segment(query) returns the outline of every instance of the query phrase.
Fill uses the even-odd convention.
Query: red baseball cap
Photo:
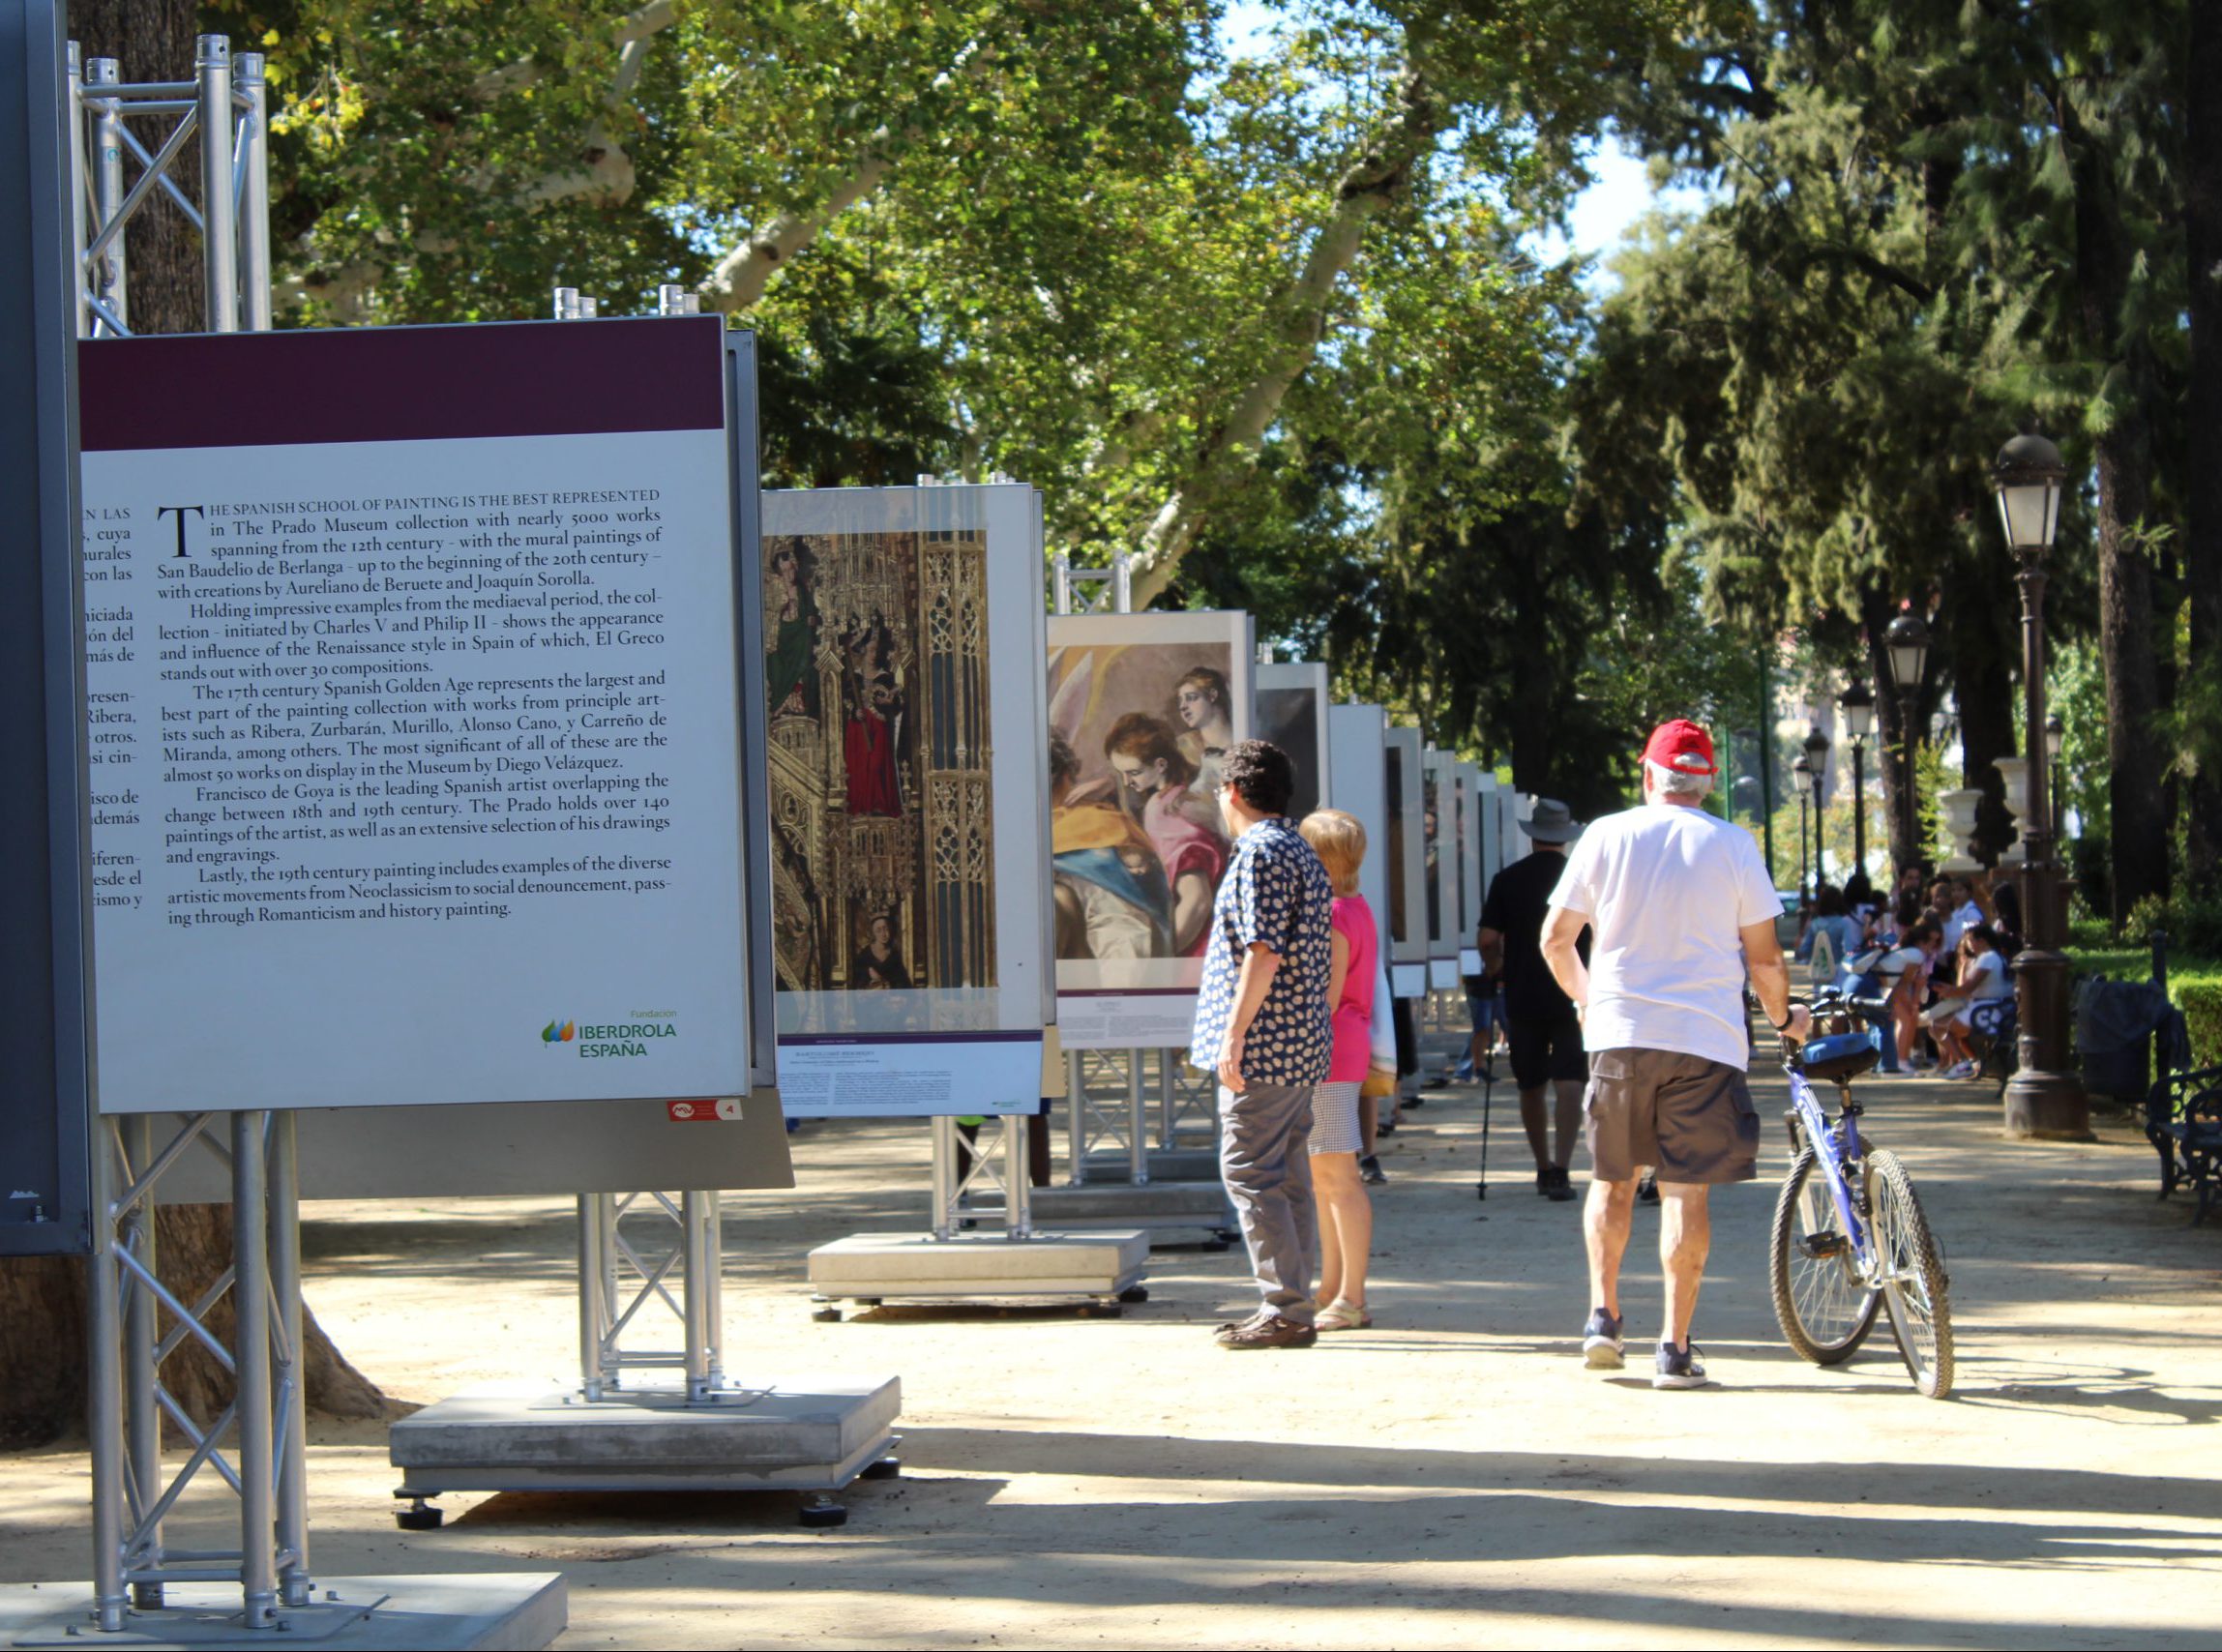
[[[1692,721],[1677,719],[1660,724],[1651,733],[1644,752],[1644,760],[1676,772],[1696,776],[1711,777],[1717,774],[1713,745],[1705,729]]]

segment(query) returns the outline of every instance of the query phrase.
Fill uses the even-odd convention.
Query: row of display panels
[[[1034,1106],[1048,1024],[1073,1045],[1185,1046],[1210,895],[1230,850],[1210,796],[1220,753],[1256,727],[1298,757],[1301,810],[1327,800],[1359,815],[1375,844],[1367,878],[1399,974],[1456,980],[1492,864],[1495,780],[1433,752],[1369,707],[1330,707],[1323,666],[1257,664],[1245,614],[1044,617],[1040,496],[1015,486],[758,493],[749,340],[684,319],[124,340],[82,349],[85,671],[92,782],[100,1104],[103,1111],[738,1097],[780,1086],[792,1112],[996,1112]],[[193,405],[226,407],[220,429],[179,418]]]

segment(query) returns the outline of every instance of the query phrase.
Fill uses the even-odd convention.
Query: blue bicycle
[[[1852,1080],[1875,1065],[1878,1053],[1840,994],[1823,993],[1813,1001],[1814,1036],[1802,1047],[1784,1044],[1792,1107],[1788,1115],[1793,1157],[1774,1212],[1769,1254],[1769,1279],[1776,1314],[1788,1342],[1803,1358],[1829,1367],[1851,1359],[1885,1310],[1906,1366],[1921,1395],[1941,1399],[1949,1393],[1953,1376],[1953,1349],[1945,1262],[1905,1168],[1894,1153],[1870,1149],[1857,1128],[1862,1109],[1852,1098]],[[1840,1106],[1832,1120],[1823,1109],[1810,1079],[1835,1082]]]

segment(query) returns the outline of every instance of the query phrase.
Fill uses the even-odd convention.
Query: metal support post
[[[1067,1074],[1066,1112],[1068,1160],[1067,1186],[1078,1187],[1085,1184],[1087,1141],[1086,1117],[1087,1103],[1083,1056],[1081,1051],[1075,1049],[1066,1052]]]
[[[601,1356],[608,1315],[603,1291],[604,1271],[600,1247],[602,1226],[596,1207],[605,1195],[580,1195],[577,1200],[578,1238],[578,1261],[579,1371],[582,1391],[590,1401],[602,1399],[604,1376]]]
[[[157,1304],[150,1290],[135,1287],[123,1294],[121,1309],[123,1342],[124,1418],[128,1501],[134,1512],[142,1515],[159,1493],[162,1474],[161,1418],[157,1395]],[[141,1259],[150,1272],[157,1270],[155,1201],[151,1189],[125,1214],[121,1226],[122,1243]],[[151,1162],[152,1120],[136,1115],[118,1122],[117,1138],[130,1173]],[[135,1583],[131,1591],[133,1608],[142,1610],[158,1609],[163,1603],[163,1587],[158,1580]],[[138,1536],[141,1552],[149,1563],[159,1566],[162,1559],[161,1523],[147,1522]]]
[[[96,1132],[93,1154],[94,1252],[89,1262],[87,1413],[91,1461],[95,1621],[101,1632],[113,1633],[124,1629],[129,1599],[125,1583],[126,1496],[127,1463],[120,1290],[123,1271],[115,1254],[124,1241],[114,1220],[120,1191],[117,1160],[104,1136]],[[134,1515],[144,1507],[134,1498]],[[139,1497],[152,1496],[151,1486]]]
[[[1031,1180],[1027,1150],[1028,1117],[1019,1114],[1007,1114],[1003,1120],[1002,1164],[1006,1201],[1006,1239],[1022,1242],[1033,1237],[1031,1215]]]
[[[311,1605],[313,1582],[310,1567],[306,1470],[306,1348],[304,1343],[296,1114],[289,1110],[271,1114],[268,1167],[269,1253],[280,1375],[276,1384],[276,1534],[280,1596],[284,1607],[295,1608]]]
[[[1141,1071],[1142,1050],[1130,1048],[1126,1053],[1127,1108],[1127,1136],[1131,1183],[1137,1187],[1149,1184],[1147,1123]]]
[[[689,1401],[704,1401],[721,1379],[716,1286],[720,1261],[718,1194],[695,1190],[681,1194],[684,1263],[683,1296],[685,1345],[685,1372]]]
[[[1157,1146],[1168,1151],[1173,1148],[1179,1108],[1172,1050],[1161,1048],[1159,1055],[1160,1120]]]
[[[205,34],[197,38],[195,64],[199,132],[205,322],[208,332],[225,334],[239,331],[241,307],[238,289],[238,215],[233,177],[232,68],[228,37]]]
[[[951,1241],[957,1234],[956,1205],[958,1196],[955,1168],[956,1122],[953,1117],[937,1116],[932,1119],[932,1234],[936,1241]]]
[[[112,101],[97,107],[92,144],[91,174],[94,209],[103,224],[115,218],[126,193],[123,169],[124,133],[119,105]],[[126,250],[125,235],[117,234],[91,271],[84,272],[96,295],[120,324],[129,327]],[[111,89],[121,82],[120,66],[115,58],[94,58],[84,65],[84,85],[95,94]],[[78,202],[81,222],[84,203]]]
[[[249,331],[267,331],[273,327],[268,203],[268,104],[265,58],[261,53],[242,53],[237,61],[236,88],[245,105],[239,127],[240,153],[232,159],[236,175],[238,272],[242,325]]]
[[[245,1628],[268,1628],[276,1617],[277,1586],[273,1549],[275,1519],[271,1346],[271,1278],[269,1268],[266,1139],[270,1114],[254,1109],[230,1114],[233,1190],[236,1400],[241,1546],[240,1568]]]

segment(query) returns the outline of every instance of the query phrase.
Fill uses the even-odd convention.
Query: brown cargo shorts
[[[1593,1051],[1585,1102],[1587,1139],[1597,1179],[1617,1182],[1634,1179],[1644,1165],[1654,1167],[1660,1182],[1709,1184],[1754,1179],[1762,1126],[1742,1069],[1691,1054],[1638,1047]]]

